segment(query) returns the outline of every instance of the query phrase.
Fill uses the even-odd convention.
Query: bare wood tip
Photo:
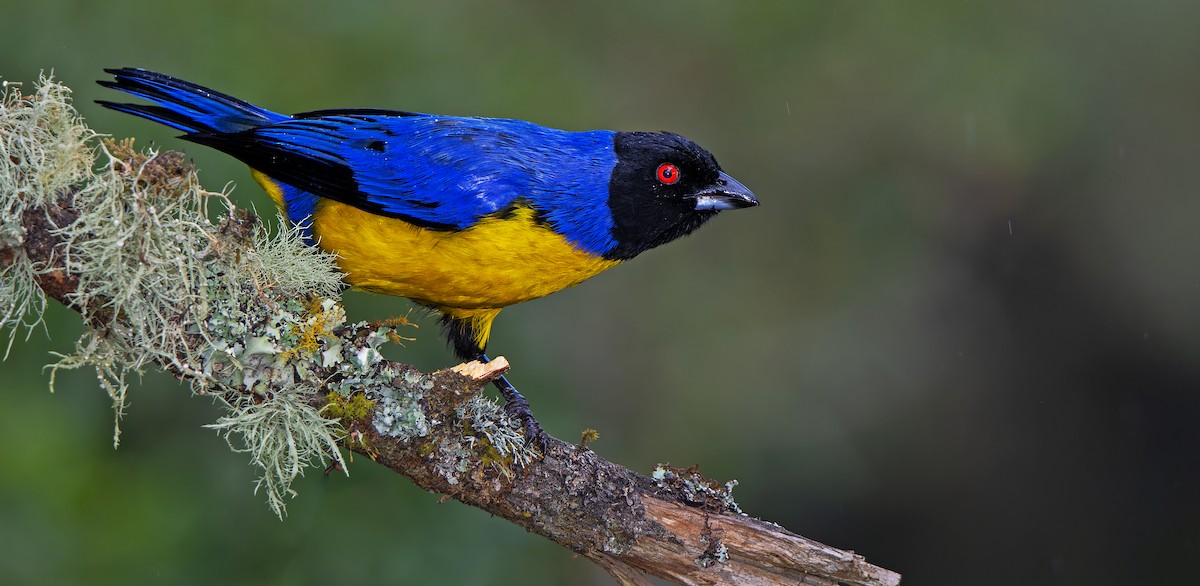
[[[502,356],[498,356],[488,362],[474,361],[458,364],[450,369],[459,374],[477,381],[489,381],[499,377],[510,369],[510,365],[506,358]]]

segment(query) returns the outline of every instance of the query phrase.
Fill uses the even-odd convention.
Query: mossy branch
[[[88,327],[73,351],[51,368],[93,367],[114,403],[118,425],[128,388],[126,376],[152,367],[166,370],[227,407],[230,413],[212,425],[261,469],[260,485],[273,509],[282,516],[292,481],[312,464],[347,468],[339,446],[356,452],[409,477],[416,485],[480,508],[544,536],[598,563],[623,584],[647,584],[645,573],[683,584],[898,584],[900,575],[866,563],[861,556],[825,546],[743,514],[729,495],[734,483],[718,485],[692,471],[661,467],[649,478],[602,459],[585,447],[552,439],[542,454],[527,449],[519,426],[480,391],[507,367],[502,359],[427,374],[380,357],[378,346],[400,337],[404,320],[386,325],[350,324],[336,298],[342,284],[333,258],[304,243],[298,231],[284,227],[271,235],[252,213],[236,209],[224,194],[204,191],[181,153],[136,152],[131,143],[101,142],[70,107],[68,89],[44,78],[27,97],[8,84],[0,93],[0,328],[10,328],[10,341],[38,325],[48,296],[78,311]],[[220,220],[210,221],[207,207],[215,202]]]

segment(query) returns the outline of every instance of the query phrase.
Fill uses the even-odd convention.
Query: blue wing
[[[432,229],[463,229],[476,223],[481,217],[504,210],[521,198],[535,205],[557,163],[575,146],[590,133],[568,133],[517,120],[447,117],[378,110],[325,110],[295,115],[290,119],[231,133],[196,133],[184,138],[223,150],[267,175],[304,192],[345,203],[373,213],[400,218]],[[597,178],[606,186],[611,164]]]

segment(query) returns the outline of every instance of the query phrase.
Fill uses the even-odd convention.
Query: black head
[[[744,208],[758,205],[758,201],[748,189],[722,171],[712,155],[688,139],[672,133],[617,132],[614,139],[614,148],[617,160],[609,185],[609,204],[614,222],[613,235],[618,244],[604,256],[616,260],[629,259],[646,250],[687,235],[722,210]]]

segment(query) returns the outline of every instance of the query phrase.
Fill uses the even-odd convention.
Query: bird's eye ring
[[[678,168],[676,165],[669,163],[661,163],[657,169],[656,174],[657,180],[666,185],[670,185],[678,182],[680,178],[680,173]]]

